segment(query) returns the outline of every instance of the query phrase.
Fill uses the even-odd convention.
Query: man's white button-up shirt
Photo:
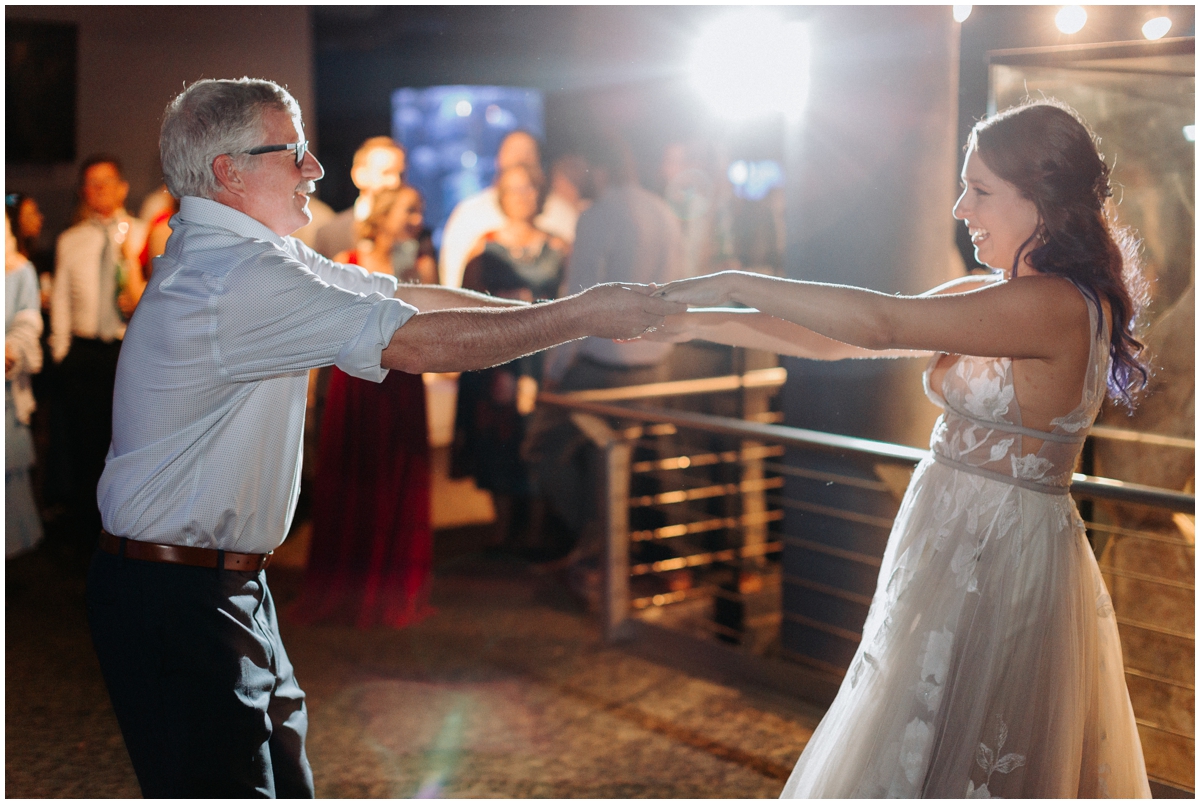
[[[396,279],[327,260],[294,238],[277,236],[261,223],[232,208],[207,199],[185,196],[171,224],[172,234],[126,332],[117,371],[112,442],[97,493],[106,531],[121,536],[158,543],[191,545],[245,553],[265,553],[279,546],[290,527],[299,490],[308,369],[334,364],[350,375],[379,382],[388,374],[380,365],[382,349],[417,309],[394,298]]]

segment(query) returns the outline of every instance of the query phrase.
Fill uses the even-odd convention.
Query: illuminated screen
[[[420,190],[426,201],[426,224],[434,231],[434,243],[440,247],[442,229],[455,205],[491,184],[495,174],[495,158],[501,140],[511,131],[521,128],[544,142],[543,100],[541,91],[523,88],[492,86],[440,86],[417,89],[408,88],[395,90],[392,95],[392,135],[408,151],[406,181]]]

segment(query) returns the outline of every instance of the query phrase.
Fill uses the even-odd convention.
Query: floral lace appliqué
[[[907,724],[902,741],[899,760],[906,779],[910,785],[916,784],[923,774],[928,761],[929,749],[932,743],[933,731],[929,724],[919,719],[914,719]]]
[[[1052,467],[1052,463],[1034,453],[1030,453],[1023,456],[1011,456],[1012,470],[1014,477],[1035,481],[1043,478]]]
[[[967,587],[968,592],[977,592],[977,586],[976,571],[979,559],[982,553],[982,545],[972,545],[965,543],[960,543],[956,548],[951,560],[950,569],[955,575],[955,583],[958,588]]]
[[[976,764],[986,772],[985,782],[976,789],[973,780],[969,780],[965,797],[981,799],[993,797],[987,788],[994,773],[1007,774],[1025,764],[1025,755],[1013,753],[1002,754],[1002,750],[1008,736],[1008,729],[1003,719],[998,716],[997,745],[994,751],[982,741],[978,747],[976,757]]]
[[[1002,420],[1007,413],[1014,398],[1014,385],[1006,380],[1007,370],[1000,370],[1005,367],[1003,360],[987,361],[982,363],[983,370],[977,376],[970,376],[972,366],[980,366],[979,362],[960,359],[955,368],[960,377],[964,379],[969,390],[963,400],[964,407],[969,414],[985,420]]]
[[[948,672],[954,639],[954,633],[944,628],[939,631],[930,631],[927,637],[920,673],[920,679],[916,688],[917,695],[925,704],[931,713],[936,711],[940,702],[943,686]]]

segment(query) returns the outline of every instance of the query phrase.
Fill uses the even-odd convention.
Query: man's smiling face
[[[243,198],[241,211],[262,223],[279,236],[288,236],[311,221],[311,214],[307,208],[310,194],[315,188],[313,183],[323,177],[324,170],[314,155],[307,153],[298,167],[295,162],[295,151],[270,152],[249,157],[248,167],[241,173],[247,192]],[[263,136],[261,145],[289,144],[301,141],[303,136],[301,123],[281,109],[268,109],[263,116]]]

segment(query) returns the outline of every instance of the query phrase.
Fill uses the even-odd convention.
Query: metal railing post
[[[741,481],[745,490],[742,495],[742,513],[749,521],[743,528],[743,547],[761,549],[768,541],[767,505],[766,494],[761,482],[765,479],[764,463],[763,459],[748,459],[742,463]],[[745,387],[742,392],[742,419],[749,421],[758,421],[770,408],[770,395],[761,388]],[[764,442],[756,440],[743,440],[740,445],[744,453],[759,451]],[[765,556],[759,555],[747,560],[747,566],[760,571],[766,564]]]
[[[608,425],[604,419],[588,413],[572,412],[569,418],[601,451],[603,464],[601,468],[603,496],[600,506],[603,545],[601,575],[601,614],[605,640],[611,643],[629,638],[633,632],[629,618],[630,605],[629,590],[630,566],[629,498],[631,462],[633,443]]]
[[[630,602],[629,584],[630,574],[629,507],[630,469],[633,446],[629,441],[612,440],[604,448],[604,483],[605,493],[604,534],[605,538],[603,587],[604,633],[606,641],[615,642],[630,638],[632,630],[629,620]]]

